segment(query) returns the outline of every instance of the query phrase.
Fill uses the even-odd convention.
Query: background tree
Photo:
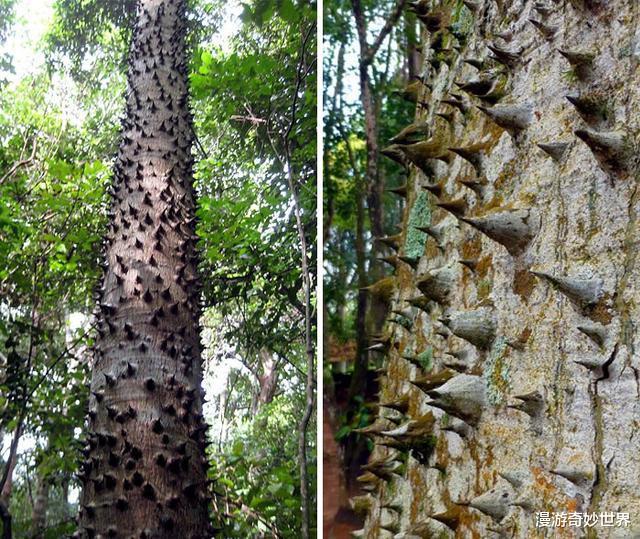
[[[403,183],[402,171],[380,159],[380,150],[397,127],[410,118],[410,106],[396,94],[416,72],[408,70],[410,52],[406,45],[408,36],[416,32],[416,18],[409,13],[401,26],[400,21],[404,15],[403,2],[330,2],[325,9],[325,116],[324,181],[325,257],[326,347],[325,364],[334,366],[325,370],[325,387],[331,388],[326,414],[337,417],[334,432],[342,442],[347,488],[351,490],[370,449],[366,439],[352,431],[367,424],[372,412],[364,405],[377,391],[372,360],[377,357],[369,350],[381,330],[389,308],[385,294],[370,294],[368,287],[384,278],[388,272],[381,257],[392,252],[376,238],[394,234],[401,208],[398,198],[384,190]]]

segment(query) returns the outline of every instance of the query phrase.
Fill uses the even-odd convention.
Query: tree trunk
[[[46,514],[48,505],[49,489],[49,483],[47,479],[43,477],[38,477],[38,481],[37,486],[32,515],[32,535],[33,539],[42,539],[44,531],[46,528]]]
[[[420,258],[416,269],[405,263],[397,266],[392,307],[401,312],[403,324],[387,324],[388,347],[381,384],[378,427],[395,432],[390,436],[371,436],[375,443],[370,465],[368,510],[362,537],[639,537],[640,463],[638,456],[640,265],[637,253],[640,207],[638,140],[640,81],[637,24],[640,4],[626,0],[551,2],[434,1],[429,25],[439,25],[448,48],[444,50],[430,31],[423,40],[426,61],[424,66],[431,89],[429,110],[418,109],[415,121],[427,122],[434,145],[420,155],[407,151],[419,163],[433,162],[442,188],[432,195],[420,187],[434,182],[419,167],[411,168],[400,255]],[[414,225],[426,220],[435,236],[421,235]],[[456,86],[479,78],[484,84]],[[500,33],[509,40],[489,41]],[[434,115],[447,112],[448,122]],[[464,104],[453,97],[464,92]],[[606,513],[618,524],[606,524]],[[550,524],[540,512],[550,512]]]
[[[201,352],[199,340],[199,290],[196,266],[191,146],[193,137],[191,117],[187,105],[188,96],[185,42],[185,1],[143,0],[139,3],[130,55],[126,117],[123,123],[123,136],[114,172],[113,203],[106,245],[106,271],[101,292],[99,326],[91,388],[88,443],[84,468],[79,535],[83,537],[210,538],[205,453],[206,439],[202,413],[201,372]]]
[[[278,362],[274,358],[272,352],[263,348],[258,352],[260,365],[257,370],[256,375],[259,387],[258,393],[254,395],[251,410],[252,415],[256,416],[265,404],[272,402],[278,387]]]
[[[0,520],[2,523],[2,539],[12,539],[12,517],[8,508],[8,504],[4,500],[0,499]]]

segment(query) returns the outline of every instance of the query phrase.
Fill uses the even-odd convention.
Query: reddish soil
[[[323,414],[323,539],[350,539],[350,532],[360,528],[361,524],[349,508],[348,499],[350,494],[346,491],[344,476],[341,465],[340,447],[335,440],[335,431],[330,419],[330,413],[325,404]]]

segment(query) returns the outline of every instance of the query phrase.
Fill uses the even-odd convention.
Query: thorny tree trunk
[[[199,301],[194,228],[194,194],[192,184],[192,121],[187,105],[188,96],[185,51],[185,1],[142,0],[139,4],[130,55],[126,117],[123,123],[123,137],[116,165],[110,228],[106,244],[106,272],[100,296],[99,334],[95,348],[95,363],[91,386],[88,442],[85,453],[79,537],[198,538],[210,537],[206,481],[205,426],[202,415],[201,358],[198,329]]]
[[[527,0],[508,2],[434,0],[428,3],[430,32],[423,32],[425,81],[415,100],[429,99],[429,107],[417,109],[415,121],[427,123],[430,143],[403,150],[416,166],[410,172],[400,254],[419,258],[419,266],[397,265],[392,306],[406,313],[404,324],[389,323],[384,334],[389,339],[381,384],[375,430],[394,431],[392,436],[371,435],[375,445],[364,481],[371,494],[354,500],[368,513],[361,537],[380,537],[382,528],[397,537],[640,537],[638,427],[640,355],[639,306],[640,169],[638,157],[640,94],[639,2],[626,0],[550,2]],[[583,525],[557,523],[567,515],[584,515]],[[424,219],[433,234],[417,236],[414,224]],[[440,184],[427,195],[422,188],[436,175]],[[546,526],[538,517],[549,510],[552,522]],[[613,526],[603,515],[614,515],[620,526]],[[446,50],[434,38],[438,33],[445,38]]]

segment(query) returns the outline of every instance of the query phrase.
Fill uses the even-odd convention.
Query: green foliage
[[[235,436],[224,445],[224,450],[213,453],[210,475],[215,481],[216,501],[219,519],[217,525],[223,528],[223,537],[240,539],[275,536],[294,539],[299,537],[300,523],[300,482],[298,461],[291,456],[296,454],[296,432],[294,428],[298,415],[297,408],[303,405],[302,394],[295,397],[283,396],[266,405],[252,421],[236,431]],[[311,482],[315,485],[316,475],[316,463],[313,457],[310,462]]]

